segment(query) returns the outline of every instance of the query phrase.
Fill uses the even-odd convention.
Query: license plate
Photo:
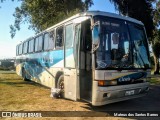
[[[125,96],[134,95],[135,91],[136,90],[129,90],[131,91],[126,91],[125,94]]]

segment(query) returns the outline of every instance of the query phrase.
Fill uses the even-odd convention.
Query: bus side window
[[[50,50],[54,48],[54,31],[47,33],[45,33],[44,38],[44,50]]]
[[[30,53],[34,52],[34,39],[33,39],[29,41],[29,48],[28,52]]]
[[[25,55],[28,51],[28,41],[27,41],[23,43],[23,52]]]
[[[19,55],[23,54],[22,53],[22,44],[19,45],[19,49],[18,52],[19,50]]]
[[[43,36],[41,34],[38,39],[38,51],[42,51],[43,45]]]
[[[35,52],[39,51],[38,50],[38,36],[35,40]]]
[[[24,55],[25,53],[25,43],[27,42],[24,42],[22,46],[23,46],[22,48],[23,50],[22,49]]]
[[[48,50],[49,46],[49,34],[47,33],[45,33],[44,38],[44,50]]]
[[[29,52],[28,51],[28,40],[25,44],[25,53]]]
[[[37,37],[36,36],[35,46],[35,50],[36,52],[41,51],[42,51],[43,39],[42,35],[41,35]]]
[[[73,46],[73,39],[74,41],[73,32],[73,24],[68,24],[70,25],[66,25],[65,28],[65,67],[74,68],[75,68],[75,61],[74,56],[73,56],[68,59],[67,58],[68,56],[66,55],[70,52],[67,50]]]
[[[56,43],[55,44],[56,48],[62,48],[63,46],[63,27],[60,27],[56,29]]]
[[[68,24],[70,25],[66,25],[65,30],[66,31],[65,34],[65,39],[66,39],[65,43],[65,47],[68,48],[72,47],[74,38],[73,35],[73,24]]]
[[[17,45],[16,48],[16,54],[18,57],[19,53],[19,45]]]
[[[49,34],[49,38],[48,45],[49,43],[48,48],[49,50],[54,49],[54,40],[55,36],[54,31],[51,31]]]

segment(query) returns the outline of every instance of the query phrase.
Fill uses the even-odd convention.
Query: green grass
[[[8,111],[6,110],[13,111],[21,111],[19,110],[28,111],[64,111],[62,110],[71,111],[75,111],[75,109],[78,110],[82,111],[86,110],[84,106],[84,108],[80,107],[85,105],[81,102],[76,102],[63,99],[54,99],[50,97],[50,89],[37,83],[29,81],[23,81],[22,78],[15,74],[11,73],[10,74],[7,70],[5,74],[3,70],[3,73],[0,72],[0,111]]]
[[[10,69],[6,68],[0,67],[0,70],[8,70]]]
[[[152,77],[150,81],[150,83],[156,85],[160,85],[160,78],[156,77]]]

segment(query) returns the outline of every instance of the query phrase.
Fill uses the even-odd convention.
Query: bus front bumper
[[[94,84],[94,88],[96,89],[93,89],[92,98],[92,105],[95,106],[99,106],[111,103],[122,101],[135,98],[141,97],[145,95],[146,95],[149,90],[149,84],[148,82],[144,83],[135,84],[125,85],[118,86],[102,87],[98,87],[97,83],[95,80]],[[97,87],[95,87],[96,85]]]

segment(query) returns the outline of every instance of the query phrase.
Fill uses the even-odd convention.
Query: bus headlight
[[[98,80],[98,86],[108,86],[117,85],[117,80]]]

